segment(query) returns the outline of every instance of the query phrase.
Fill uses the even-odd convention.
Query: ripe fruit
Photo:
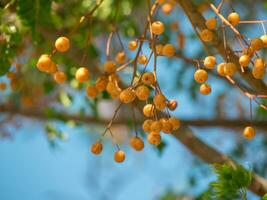
[[[194,74],[194,77],[195,81],[199,83],[203,83],[207,81],[208,77],[208,75],[206,71],[202,69],[198,69]]]
[[[164,24],[160,21],[156,21],[152,23],[151,28],[153,34],[158,35],[162,34],[164,32],[165,28]]]
[[[177,107],[177,101],[173,99],[171,100],[167,103],[167,106],[170,111],[174,111]]]
[[[0,82],[0,90],[5,90],[6,88],[6,83],[2,82]]]
[[[57,72],[58,70],[57,66],[53,61],[50,67],[47,71],[49,73],[53,74]]]
[[[55,73],[54,74],[54,80],[59,84],[61,84],[65,82],[67,78],[64,72],[60,71],[59,71]]]
[[[254,67],[261,68],[265,68],[265,60],[261,58],[257,58],[254,62]]]
[[[237,69],[237,67],[234,63],[230,62],[228,63],[226,63],[224,67],[224,74],[227,76],[232,76],[236,73]]]
[[[162,128],[162,126],[161,122],[157,121],[153,121],[151,125],[151,127],[150,127],[152,132],[160,132]]]
[[[98,141],[92,145],[91,148],[91,152],[96,155],[100,154],[101,153],[103,149],[103,145],[102,145],[101,141]]]
[[[138,46],[138,42],[136,41],[130,41],[128,44],[128,48],[130,51],[134,51]]]
[[[112,60],[107,60],[104,64],[104,71],[110,74],[110,73],[114,73],[116,70],[116,66],[115,62],[111,61]]]
[[[255,67],[253,67],[252,70],[252,74],[255,79],[262,79],[265,75],[265,68]]]
[[[171,117],[168,119],[168,123],[169,121],[172,125],[173,130],[178,130],[180,128],[180,124],[181,124],[179,119],[178,119],[175,117]]]
[[[43,54],[43,56],[42,54],[38,60],[37,64],[37,68],[42,72],[47,72],[51,66],[52,65],[52,61],[50,57],[46,54]]]
[[[75,77],[78,82],[82,83],[88,81],[89,77],[89,70],[87,68],[83,67],[79,68],[76,72]]]
[[[203,29],[200,33],[200,37],[204,42],[208,42],[212,41],[213,37],[213,35],[212,31],[211,31],[208,29]]]
[[[156,81],[154,74],[151,72],[145,72],[142,76],[141,81],[142,79],[142,82],[146,85],[153,85]]]
[[[161,138],[160,133],[156,132],[152,132],[150,133],[149,133],[147,137],[147,141],[151,144],[156,146],[160,144],[161,142]]]
[[[135,136],[131,138],[130,141],[130,146],[137,151],[139,151],[143,150],[144,146],[144,142],[143,141],[140,137],[136,136]]]
[[[147,64],[148,60],[147,56],[145,55],[142,55],[138,56],[138,60],[137,58],[138,63],[143,65]]]
[[[148,119],[144,121],[142,127],[144,131],[148,133],[149,132],[151,132],[151,126],[153,122],[153,120]]]
[[[216,58],[213,56],[207,56],[204,60],[204,66],[209,69],[213,69],[216,63]]]
[[[158,94],[154,96],[153,100],[154,106],[155,104],[156,109],[161,110],[163,110],[166,106],[166,99],[164,95],[162,94]]]
[[[162,131],[167,134],[169,134],[173,131],[173,127],[171,123],[172,122],[170,122],[167,120],[166,120],[162,122]]]
[[[114,155],[114,160],[118,163],[122,163],[125,159],[125,155],[124,151],[120,150],[119,150],[115,152]]]
[[[135,92],[136,92],[136,95],[139,100],[144,101],[148,99],[150,92],[148,87],[144,85],[142,85],[138,87],[137,88]]]
[[[147,117],[152,117],[154,114],[154,109],[155,109],[154,105],[150,104],[146,104],[143,108],[143,114]]]
[[[267,35],[262,35],[260,38],[263,42],[264,47],[267,47]]]
[[[219,75],[224,76],[225,76],[224,70],[226,63],[220,63],[217,67],[217,71]]]
[[[264,45],[263,41],[259,38],[255,38],[251,40],[250,47],[253,49],[251,50],[257,51],[264,47]]]
[[[243,54],[251,56],[253,55],[254,51],[251,47],[247,47],[249,48],[245,48],[242,50]]]
[[[244,130],[243,132],[243,136],[247,139],[249,140],[253,139],[256,133],[255,129],[251,126],[247,126]]]
[[[164,14],[170,14],[173,8],[173,5],[170,3],[165,3],[162,7],[161,9]]]
[[[172,57],[175,53],[175,47],[171,44],[167,44],[163,46],[162,51],[162,55],[166,56],[167,57]]]
[[[155,49],[156,47],[156,53],[159,55],[163,54],[162,53],[163,45],[161,44],[157,44],[159,45],[156,45]]]
[[[208,84],[204,83],[203,85],[202,83],[199,90],[201,94],[206,95],[210,94],[211,92],[211,86]]]
[[[228,21],[234,26],[236,26],[240,21],[240,17],[238,13],[234,12],[233,12],[229,14],[228,17]]]
[[[96,87],[99,91],[103,91],[106,90],[107,84],[108,84],[108,80],[107,77],[103,76],[100,76],[96,81],[95,85]]]
[[[119,64],[123,64],[126,60],[126,56],[124,51],[120,52],[118,52],[115,58],[115,61]]]
[[[133,101],[134,101],[134,100],[136,97],[135,91],[132,89],[128,88],[124,90],[120,93],[120,101],[123,103],[129,103]]]
[[[249,55],[242,55],[239,59],[239,64],[243,67],[247,67],[249,65],[251,58]]]
[[[70,47],[70,42],[68,38],[66,37],[60,37],[56,40],[55,45],[55,47],[57,51],[62,52],[66,52]]]
[[[99,92],[97,88],[95,87],[97,86],[92,85],[94,86],[87,86],[86,91],[87,97],[96,98]]]
[[[216,18],[212,17],[212,18],[207,19],[205,23],[206,27],[211,30],[215,29],[217,24],[217,22]]]

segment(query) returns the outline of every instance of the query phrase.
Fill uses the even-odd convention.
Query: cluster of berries
[[[9,80],[10,88],[14,91],[18,89],[19,87],[19,76],[22,65],[20,63],[16,63],[15,68],[15,70],[10,71],[6,73],[6,76]],[[7,83],[3,81],[0,81],[0,91],[2,91],[6,90],[7,86]]]

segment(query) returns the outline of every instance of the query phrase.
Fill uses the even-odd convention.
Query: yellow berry
[[[128,44],[128,48],[130,51],[134,51],[138,46],[138,42],[136,41],[130,41]]]
[[[100,76],[96,81],[95,85],[98,90],[98,91],[102,91],[106,90],[107,84],[108,84],[108,80],[106,76]]]
[[[120,52],[118,52],[115,58],[115,61],[119,64],[123,64],[126,60],[126,56],[124,51]]]
[[[66,52],[70,47],[70,42],[68,38],[66,37],[60,37],[56,40],[55,45],[55,47],[57,51],[62,52]]]
[[[162,55],[163,45],[161,44],[160,44],[156,45],[155,49],[156,47],[156,52],[158,55]]]
[[[257,58],[254,62],[254,67],[259,68],[265,68],[265,60],[261,58]]]
[[[96,155],[100,154],[102,152],[103,148],[103,143],[102,145],[101,141],[99,141],[95,143],[91,146],[91,152]]]
[[[154,96],[153,100],[154,106],[155,104],[156,109],[161,110],[163,110],[166,106],[166,97],[162,94],[158,94]]]
[[[234,63],[230,62],[228,63],[226,63],[224,67],[224,74],[227,76],[232,76],[236,73],[237,69],[237,67]]]
[[[252,57],[252,56],[254,52],[254,50],[250,47],[246,48],[245,47],[242,51],[244,55],[248,55]]]
[[[152,85],[156,82],[155,75],[151,72],[145,72],[142,76],[141,81],[142,79],[142,82],[146,85]]]
[[[263,42],[264,47],[267,47],[267,35],[265,34],[266,35],[262,35],[260,38]]]
[[[37,65],[38,70],[40,70],[42,72],[47,72],[50,68],[52,64],[52,61],[50,57],[48,56],[50,55],[44,54],[43,55],[42,54],[38,60]]]
[[[152,132],[160,132],[162,128],[162,126],[161,122],[157,121],[153,121],[151,125],[151,127],[150,127]]]
[[[208,77],[208,75],[206,71],[202,69],[198,69],[194,74],[194,77],[195,81],[199,83],[203,83],[207,81]]]
[[[172,125],[173,130],[178,130],[179,129],[181,124],[180,120],[175,117],[171,117],[168,119],[168,123],[169,121]]]
[[[147,137],[147,141],[151,144],[156,146],[160,144],[161,142],[161,138],[160,133],[156,132],[152,132],[150,133],[149,133]]]
[[[89,70],[87,68],[83,67],[79,68],[76,72],[75,77],[77,81],[81,83],[85,82],[89,80]]]
[[[220,63],[217,67],[217,71],[219,75],[224,76],[225,76],[224,70],[226,63]]]
[[[138,56],[138,60],[137,58],[138,63],[143,65],[147,64],[148,60],[147,56],[145,55],[142,55]]]
[[[201,94],[206,95],[210,94],[211,92],[211,86],[208,84],[205,83],[201,84],[201,85],[199,90]]]
[[[125,159],[125,155],[124,151],[120,150],[119,150],[115,152],[114,156],[114,160],[118,163],[122,163]]]
[[[167,57],[171,57],[175,55],[175,51],[176,51],[174,46],[171,44],[167,44],[163,46],[162,51],[162,55],[163,55]]]
[[[252,70],[252,74],[255,79],[262,79],[265,75],[265,68],[255,67],[253,67]]]
[[[229,14],[228,17],[228,21],[234,26],[236,26],[240,21],[240,17],[238,13],[234,12],[233,12]]]
[[[152,117],[154,114],[154,108],[155,110],[154,105],[150,104],[146,104],[143,108],[143,112],[144,116],[148,117]]]
[[[104,65],[104,71],[110,74],[110,73],[114,73],[116,70],[116,66],[115,62],[114,62],[110,60],[109,60],[105,62]]]
[[[132,89],[128,88],[124,90],[120,93],[120,101],[123,103],[129,103],[135,100],[136,96],[135,91]]]
[[[153,120],[148,119],[144,121],[142,127],[144,131],[148,133],[151,132],[151,126],[153,122]]]
[[[60,71],[59,71],[55,73],[54,74],[54,80],[59,84],[61,84],[65,82],[67,78],[64,72]]]
[[[87,97],[94,98],[96,98],[99,92],[95,85],[91,86],[87,86],[86,91]]]
[[[162,34],[164,32],[165,28],[164,24],[163,23],[159,21],[156,21],[152,23],[151,28],[153,34],[158,35]]]
[[[173,99],[171,100],[167,103],[167,106],[170,111],[174,111],[177,107],[177,101]]]
[[[148,87],[144,85],[140,85],[142,86],[138,86],[135,92],[136,92],[136,95],[139,100],[144,101],[148,99],[150,92]]]
[[[143,140],[139,137],[137,136],[135,136],[131,138],[130,141],[130,146],[137,151],[142,151],[144,147],[144,144]]]
[[[204,42],[208,42],[212,41],[213,37],[213,32],[208,29],[203,29],[200,33],[200,37]]]
[[[2,82],[0,82],[0,90],[5,90],[6,88],[6,83]]]
[[[204,60],[204,66],[209,69],[213,69],[216,63],[216,58],[213,56],[207,56]]]
[[[161,9],[163,13],[168,15],[169,14],[170,14],[173,9],[173,4],[169,3],[164,3],[166,4],[162,5]]]
[[[57,66],[53,61],[50,67],[47,71],[49,73],[53,74],[57,72],[58,70]]]
[[[264,45],[263,40],[262,40],[259,38],[255,38],[251,40],[250,47],[253,49],[251,50],[257,51],[264,47]]]
[[[217,22],[216,18],[212,17],[212,18],[207,19],[205,23],[206,27],[211,30],[215,29],[217,24]]]
[[[246,139],[250,140],[253,139],[256,133],[255,129],[253,127],[249,126],[248,126],[244,129],[243,134],[243,135]]]
[[[242,55],[239,59],[239,64],[243,67],[247,67],[249,65],[251,58],[249,55]]]
[[[171,122],[168,121],[170,120],[165,120],[167,121],[163,121],[162,124],[162,131],[167,134],[169,134],[173,131],[173,127]]]

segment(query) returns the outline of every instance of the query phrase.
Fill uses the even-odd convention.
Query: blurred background
[[[147,200],[184,200],[199,199],[209,188],[209,183],[215,180],[215,176],[210,166],[194,155],[172,135],[164,135],[162,144],[157,148],[145,143],[145,148],[140,154],[131,149],[128,144],[129,137],[134,134],[132,121],[126,121],[113,125],[113,131],[116,139],[126,153],[126,161],[120,165],[113,161],[113,154],[116,149],[108,136],[104,141],[104,150],[100,156],[91,155],[89,148],[99,137],[106,125],[100,120],[109,121],[118,103],[103,92],[96,100],[87,99],[85,92],[86,84],[79,84],[74,78],[75,71],[80,66],[83,52],[87,55],[85,65],[90,69],[92,82],[97,78],[97,72],[102,66],[105,59],[105,48],[113,21],[117,17],[118,30],[125,48],[130,40],[138,38],[143,30],[148,10],[147,1],[139,0],[105,0],[94,14],[92,30],[88,32],[88,22],[84,23],[71,37],[72,49],[66,54],[56,54],[55,59],[60,69],[67,73],[68,81],[62,85],[55,84],[52,77],[38,71],[35,66],[38,58],[42,53],[51,53],[56,38],[69,33],[83,15],[93,8],[97,1],[91,0],[10,0],[0,0],[0,8],[0,82],[6,83],[6,89],[0,91],[0,200],[15,200],[19,199],[32,200],[83,200],[87,199],[102,200],[142,199]],[[160,57],[158,61],[158,80],[166,97],[178,100],[178,107],[172,114],[188,124],[196,136],[219,151],[232,157],[246,168],[266,178],[267,160],[266,154],[267,144],[267,123],[263,123],[267,116],[267,112],[253,104],[253,120],[260,121],[255,139],[251,141],[244,140],[242,136],[243,123],[249,120],[249,100],[235,88],[214,73],[210,73],[209,82],[212,86],[212,93],[208,96],[199,95],[198,86],[193,77],[195,66],[180,59]],[[167,29],[161,39],[163,43],[174,43],[178,54],[191,58],[202,59],[207,55],[182,9],[171,1],[172,7],[170,12],[165,8],[160,7],[157,12],[155,18],[164,22]],[[267,5],[265,1],[238,0],[233,2],[234,9],[240,13],[242,19],[247,20],[267,19]],[[249,38],[258,37],[265,33],[261,24],[240,24],[237,28]],[[205,17],[213,17],[214,13],[209,8],[210,1],[194,1]],[[122,50],[118,37],[114,37],[111,44],[111,56]],[[227,39],[234,47],[239,45],[230,31],[227,31]],[[119,73],[125,82],[131,77],[131,68]],[[124,119],[129,110],[126,105],[119,114],[118,119]],[[87,49],[83,48],[88,34],[92,34],[92,41]],[[221,12],[226,15],[232,10],[227,2]],[[148,56],[150,51],[147,43],[141,51]],[[132,59],[135,54],[126,50],[127,56]],[[250,192],[247,199],[259,199]],[[266,59],[266,51],[261,51],[261,55]],[[149,63],[148,70],[153,69],[153,63]],[[139,125],[137,130],[145,137]],[[221,1],[212,1],[216,6]],[[235,125],[230,121],[235,120]]]

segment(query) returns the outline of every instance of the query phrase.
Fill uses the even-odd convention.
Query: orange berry
[[[156,146],[160,144],[161,142],[161,138],[160,133],[156,132],[152,132],[150,133],[149,133],[147,137],[147,141],[151,144]]]
[[[257,58],[254,62],[254,67],[259,68],[265,68],[265,60],[261,58]]]
[[[111,93],[115,93],[118,89],[118,87],[115,82],[109,81],[107,84],[106,91],[107,89],[107,92],[111,94]]]
[[[147,56],[145,55],[142,55],[138,56],[138,60],[137,58],[138,63],[143,65],[147,64],[148,60]]]
[[[120,93],[120,101],[123,103],[129,103],[135,100],[136,96],[135,91],[132,89],[128,88],[124,90]]]
[[[267,47],[267,35],[263,35],[259,38],[263,41],[263,46],[266,47]]]
[[[262,79],[265,75],[265,68],[255,67],[253,67],[252,70],[252,74],[255,79]]]
[[[162,122],[162,130],[164,133],[169,134],[173,131],[173,127],[171,122],[168,121],[170,120],[166,120]]]
[[[220,63],[217,67],[217,71],[219,75],[224,76],[225,76],[224,70],[226,63]]]
[[[153,120],[148,119],[144,121],[142,127],[144,131],[148,133],[151,132],[151,126],[153,122]]]
[[[99,92],[95,85],[91,86],[87,86],[86,91],[87,97],[94,98],[96,98],[99,93]]]
[[[164,24],[160,21],[156,21],[152,23],[151,28],[153,34],[158,35],[162,34],[164,32],[165,28]]]
[[[138,46],[138,42],[136,41],[130,41],[128,44],[128,48],[130,51],[134,51]]]
[[[70,42],[68,38],[66,37],[60,37],[56,40],[55,45],[55,49],[56,47],[57,51],[62,52],[66,52],[70,47]]]
[[[142,151],[144,147],[144,144],[143,140],[139,137],[137,136],[135,136],[131,138],[130,141],[130,146],[137,151]]]
[[[163,55],[167,57],[171,57],[175,55],[175,51],[176,51],[174,46],[171,44],[167,44],[163,46],[162,51],[162,55]]]
[[[87,68],[83,67],[79,68],[76,72],[75,77],[78,82],[83,83],[89,80],[89,70]]]
[[[6,83],[2,82],[0,82],[0,90],[5,90],[6,88]]]
[[[37,65],[38,70],[40,70],[42,72],[47,72],[50,68],[52,64],[52,60],[51,59],[47,54],[43,54],[43,56],[42,54],[38,60]]]
[[[246,126],[243,132],[243,136],[247,139],[249,140],[253,139],[256,133],[255,129],[251,126],[247,126],[247,128]]]
[[[154,96],[153,100],[154,106],[155,104],[156,109],[161,110],[163,110],[166,106],[166,97],[162,94],[158,94]]]
[[[119,150],[115,152],[114,155],[114,160],[118,163],[122,163],[125,159],[125,155],[124,151],[120,150]]]
[[[228,63],[226,63],[224,67],[224,74],[227,76],[232,76],[236,73],[237,69],[237,67],[234,63],[230,62]]]
[[[118,52],[115,58],[115,61],[119,64],[123,64],[126,60],[126,56],[124,51],[120,52]]]
[[[205,23],[206,27],[211,30],[215,29],[217,24],[217,22],[216,18],[212,17],[212,18],[207,19]]]
[[[55,73],[54,74],[54,80],[59,84],[61,84],[65,82],[67,78],[64,72],[59,71]]]
[[[152,117],[154,114],[154,109],[155,109],[154,105],[150,104],[146,104],[143,108],[143,114],[147,117]]]
[[[251,58],[249,55],[242,55],[239,59],[239,64],[243,67],[247,67],[249,65]]]
[[[103,145],[101,141],[98,141],[92,145],[91,148],[91,152],[96,155],[100,154],[101,153],[103,149]]]
[[[155,46],[156,50],[156,52],[158,55],[162,55],[163,45],[161,44],[159,44]]]
[[[194,74],[194,77],[195,81],[199,83],[203,83],[207,81],[208,77],[208,75],[206,71],[202,69],[198,69]]]
[[[234,12],[233,12],[229,14],[228,17],[228,21],[234,26],[236,26],[240,21],[240,17],[238,13]]]
[[[107,84],[108,84],[108,80],[107,77],[103,76],[100,76],[96,81],[95,85],[98,90],[98,91],[102,91],[106,90]]]
[[[110,73],[114,73],[116,70],[116,66],[115,62],[111,61],[112,60],[107,60],[104,64],[104,71],[110,74]]]
[[[204,42],[208,42],[212,41],[213,37],[213,32],[208,29],[203,29],[200,33],[200,37]]]
[[[151,125],[151,131],[154,132],[160,132],[162,128],[162,126],[161,122],[157,121],[153,121]]]
[[[135,92],[136,92],[136,95],[139,100],[144,101],[148,99],[150,92],[148,87],[144,85],[140,85],[142,86],[138,86]]]
[[[216,63],[216,58],[213,56],[207,56],[204,60],[204,66],[209,69],[213,69]]]
[[[257,51],[264,47],[264,45],[263,40],[262,40],[259,38],[255,38],[251,40],[250,47],[253,49],[251,50]]]
[[[168,15],[169,14],[170,14],[173,9],[173,4],[169,3],[164,3],[166,4],[162,5],[161,9],[163,13]]]
[[[170,111],[174,111],[177,107],[177,101],[173,99],[171,100],[167,103],[167,106]]]
[[[142,76],[141,81],[142,79],[142,82],[146,85],[153,85],[156,81],[155,75],[151,72],[145,72]]]
[[[201,84],[201,85],[199,90],[201,94],[206,95],[210,94],[211,92],[211,86],[208,84],[205,83]]]
[[[57,72],[58,70],[57,66],[53,61],[50,67],[47,71],[49,73],[53,74]]]
[[[175,117],[171,117],[168,119],[168,123],[169,121],[172,125],[172,129],[174,130],[178,130],[179,129],[181,124],[180,120]]]

